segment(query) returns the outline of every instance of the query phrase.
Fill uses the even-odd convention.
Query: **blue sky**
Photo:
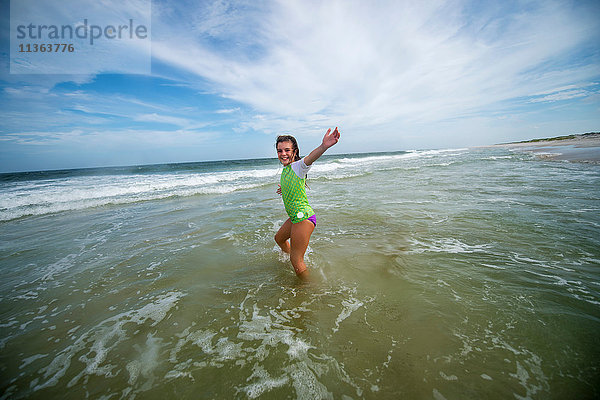
[[[600,130],[600,1],[423,1],[151,1],[151,73],[126,74],[91,68],[85,75],[10,74],[10,1],[0,0],[0,62],[0,172],[264,157],[275,157],[273,144],[276,134],[291,133],[297,137],[303,154],[315,147],[328,127],[340,126],[343,137],[332,153],[463,147]]]

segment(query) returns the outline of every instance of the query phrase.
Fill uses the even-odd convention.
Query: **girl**
[[[297,276],[303,279],[308,279],[308,273],[304,260],[304,255],[308,245],[310,237],[316,225],[316,216],[308,202],[305,189],[306,175],[312,164],[329,148],[337,143],[340,137],[337,126],[333,132],[328,128],[320,146],[315,149],[307,156],[301,160],[297,143],[294,137],[287,135],[277,136],[276,145],[278,159],[284,167],[281,176],[280,183],[277,193],[282,196],[288,217],[275,236],[275,240],[284,252],[290,254],[290,259]]]

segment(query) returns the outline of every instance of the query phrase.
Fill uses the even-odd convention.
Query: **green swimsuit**
[[[305,189],[306,173],[310,167],[304,169],[304,177],[300,178],[297,173],[292,167],[292,164],[301,163],[303,164],[293,166],[297,167],[306,167],[303,160],[299,160],[284,167],[280,178],[281,191],[286,211],[290,218],[292,223],[297,223],[309,218],[315,214],[308,202]]]

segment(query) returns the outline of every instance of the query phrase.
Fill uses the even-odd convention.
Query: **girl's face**
[[[295,157],[295,152],[293,148],[293,145],[291,141],[286,141],[277,143],[277,153],[279,161],[281,162],[283,166],[286,166],[293,162]]]

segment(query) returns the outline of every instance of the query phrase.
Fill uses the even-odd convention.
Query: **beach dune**
[[[563,136],[545,139],[536,139],[528,141],[499,144],[492,147],[501,147],[528,152],[530,152],[542,158],[575,162],[581,162],[600,163],[600,132],[593,132],[591,133]]]

